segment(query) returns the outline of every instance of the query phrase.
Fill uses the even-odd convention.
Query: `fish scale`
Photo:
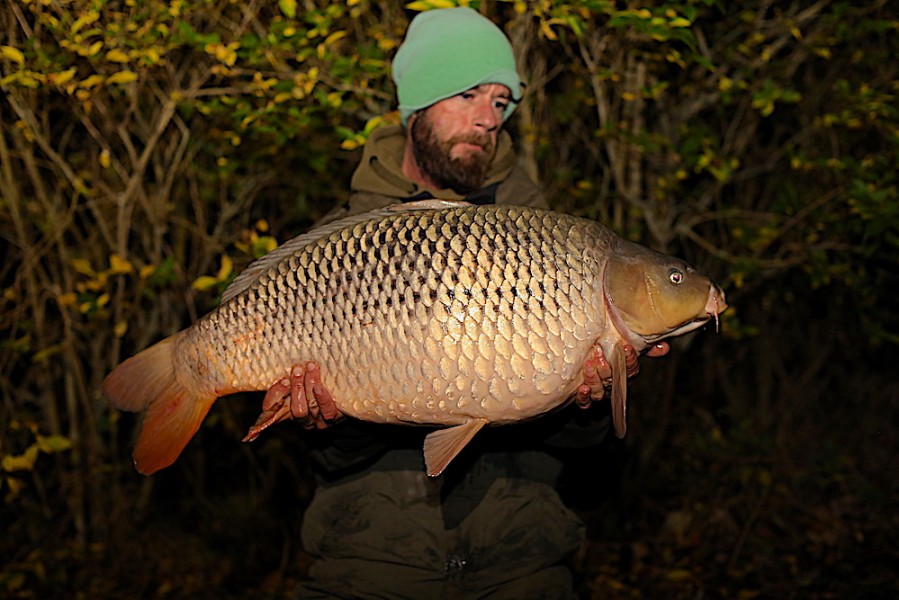
[[[430,424],[462,428],[452,449],[484,424],[501,424],[530,418],[557,407],[571,397],[583,380],[581,369],[596,344],[612,355],[624,340],[641,350],[648,343],[633,331],[633,307],[619,312],[617,305],[646,279],[641,272],[661,261],[677,261],[624,241],[596,222],[533,208],[424,202],[344,220],[291,241],[247,269],[226,292],[221,306],[175,336],[123,363],[108,377],[103,389],[120,409],[149,411],[134,457],[155,467],[157,454],[173,461],[217,397],[235,392],[266,389],[296,365],[313,359],[321,367],[321,380],[345,415],[376,422]],[[687,308],[671,308],[671,330],[649,332],[662,337],[694,328],[726,306],[719,288],[697,273]],[[191,427],[165,425],[179,409],[190,413]],[[637,261],[634,282],[629,280],[627,260]],[[643,311],[636,319],[655,320],[659,315]],[[159,378],[176,391],[159,392]],[[180,444],[176,451],[162,448]]]

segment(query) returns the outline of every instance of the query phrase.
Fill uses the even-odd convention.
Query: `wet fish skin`
[[[726,308],[723,291],[682,262],[624,241],[596,222],[533,208],[425,202],[350,219],[289,242],[247,270],[226,292],[222,305],[185,330],[124,362],[107,377],[103,390],[119,409],[148,411],[134,454],[137,469],[147,474],[173,463],[217,397],[239,391],[266,389],[294,364],[314,359],[321,366],[322,380],[343,413],[369,421],[445,425],[426,439],[425,455],[430,474],[439,473],[481,426],[523,420],[555,408],[572,396],[581,382],[581,366],[595,344],[601,345],[614,370],[613,400],[616,429],[623,436],[626,381],[622,345],[630,342],[638,352],[658,340],[694,329]],[[679,272],[683,280],[672,284],[671,272]]]

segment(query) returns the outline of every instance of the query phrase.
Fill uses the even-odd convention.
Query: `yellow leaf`
[[[338,40],[346,36],[347,32],[343,30],[339,30],[331,34],[327,37],[323,43],[326,46],[332,45],[334,43]]]
[[[231,273],[233,268],[233,262],[231,258],[226,255],[222,255],[221,266],[216,276],[216,280],[220,282],[225,280]]]
[[[141,279],[145,279],[152,275],[156,271],[156,267],[153,265],[146,265],[141,267],[139,271],[139,275]]]
[[[88,88],[95,87],[99,85],[104,81],[104,77],[101,75],[95,74],[86,78],[78,83],[79,87]]]
[[[367,121],[363,129],[366,135],[372,132],[384,122],[384,118],[380,115],[372,118]]]
[[[108,84],[123,84],[132,82],[138,79],[138,76],[132,71],[128,70],[124,70],[113,74],[109,76],[106,80]]]
[[[97,54],[102,49],[103,45],[103,41],[97,41],[89,47],[87,52],[87,56],[93,56]]]
[[[558,39],[557,35],[555,33],[552,29],[549,21],[541,20],[540,25],[540,29],[543,36],[550,41],[554,41]]]
[[[452,8],[458,5],[451,0],[420,0],[406,4],[404,8],[417,11],[425,11],[431,9]]]
[[[110,269],[113,274],[120,274],[131,273],[134,269],[132,264],[128,260],[123,258],[116,254],[110,254]]]
[[[17,456],[11,455],[4,456],[2,460],[2,467],[4,471],[9,472],[24,470],[33,470],[34,465],[38,456],[38,445],[32,445],[22,454]]]
[[[209,276],[201,276],[194,281],[191,286],[193,290],[200,291],[205,291],[215,286],[219,282],[216,278]]]
[[[32,360],[35,363],[39,363],[44,362],[53,356],[60,353],[63,348],[61,344],[56,344],[38,351],[33,355]]]
[[[665,576],[669,581],[673,581],[678,582],[685,581],[689,580],[693,578],[693,574],[691,571],[684,569],[672,569],[667,572]]]
[[[100,164],[104,169],[108,169],[111,165],[110,152],[108,149],[103,149],[99,156],[99,160]]]
[[[266,253],[273,252],[278,246],[277,240],[273,237],[269,236],[261,236],[258,241]]]
[[[70,306],[74,304],[77,300],[77,295],[71,292],[67,293],[61,294],[57,296],[57,303],[62,307]]]
[[[28,71],[19,71],[11,74],[1,80],[0,79],[0,84],[5,85],[9,83],[14,82],[23,87],[36,88],[45,80],[45,76]]]
[[[95,273],[91,267],[90,262],[86,259],[72,259],[70,262],[71,266],[79,273],[85,275],[93,277]]]
[[[46,453],[51,453],[64,451],[71,448],[71,441],[67,438],[61,435],[57,435],[43,436],[38,434],[36,437],[36,443],[40,450]]]
[[[129,57],[127,53],[117,49],[113,49],[106,53],[106,58],[108,61],[120,63],[125,63],[129,61]]]
[[[128,323],[123,320],[115,324],[114,329],[114,333],[117,338],[123,337],[127,331],[128,327]]]
[[[24,66],[24,55],[21,51],[16,48],[9,46],[3,45],[5,46],[0,46],[0,56],[7,59],[11,60],[15,62],[20,66]]]
[[[51,82],[59,86],[61,86],[66,83],[73,78],[76,72],[76,68],[71,68],[64,71],[50,75]]]
[[[5,496],[5,500],[8,502],[16,498],[24,487],[24,484],[19,479],[12,477],[8,477],[4,480],[9,488],[9,493]],[[17,583],[17,579],[13,579],[13,582]],[[24,587],[24,581],[20,584]],[[8,587],[8,589],[14,589],[16,588]],[[24,575],[21,577],[24,579]]]
[[[279,0],[279,7],[284,15],[291,19],[296,17],[296,7],[297,5],[296,0]]]
[[[144,50],[143,54],[147,61],[151,64],[155,64],[159,62],[161,58],[161,53],[159,48],[155,47],[151,47]]]
[[[95,11],[89,11],[87,14],[83,15],[76,20],[72,25],[70,29],[71,33],[74,34],[81,30],[85,25],[91,24],[97,20],[99,16],[99,13]]]

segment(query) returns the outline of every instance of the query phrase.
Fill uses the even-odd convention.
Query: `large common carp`
[[[125,361],[108,375],[102,389],[118,409],[146,412],[134,453],[135,468],[147,475],[174,462],[218,397],[237,392],[266,389],[298,363],[313,360],[321,366],[322,382],[345,415],[376,422],[444,425],[425,438],[424,454],[429,474],[438,474],[481,427],[532,418],[566,403],[583,381],[582,366],[596,343],[600,346],[612,370],[612,418],[619,437],[625,435],[626,373],[623,345],[629,342],[638,353],[659,340],[696,329],[726,309],[723,290],[684,262],[626,241],[595,221],[527,207],[429,201],[399,205],[345,219],[291,240],[244,271],[225,292],[221,305],[192,325]]]

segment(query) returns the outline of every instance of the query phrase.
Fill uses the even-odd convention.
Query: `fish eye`
[[[684,278],[684,274],[681,270],[677,269],[671,269],[669,272],[669,279],[673,284],[677,285],[683,282]]]

